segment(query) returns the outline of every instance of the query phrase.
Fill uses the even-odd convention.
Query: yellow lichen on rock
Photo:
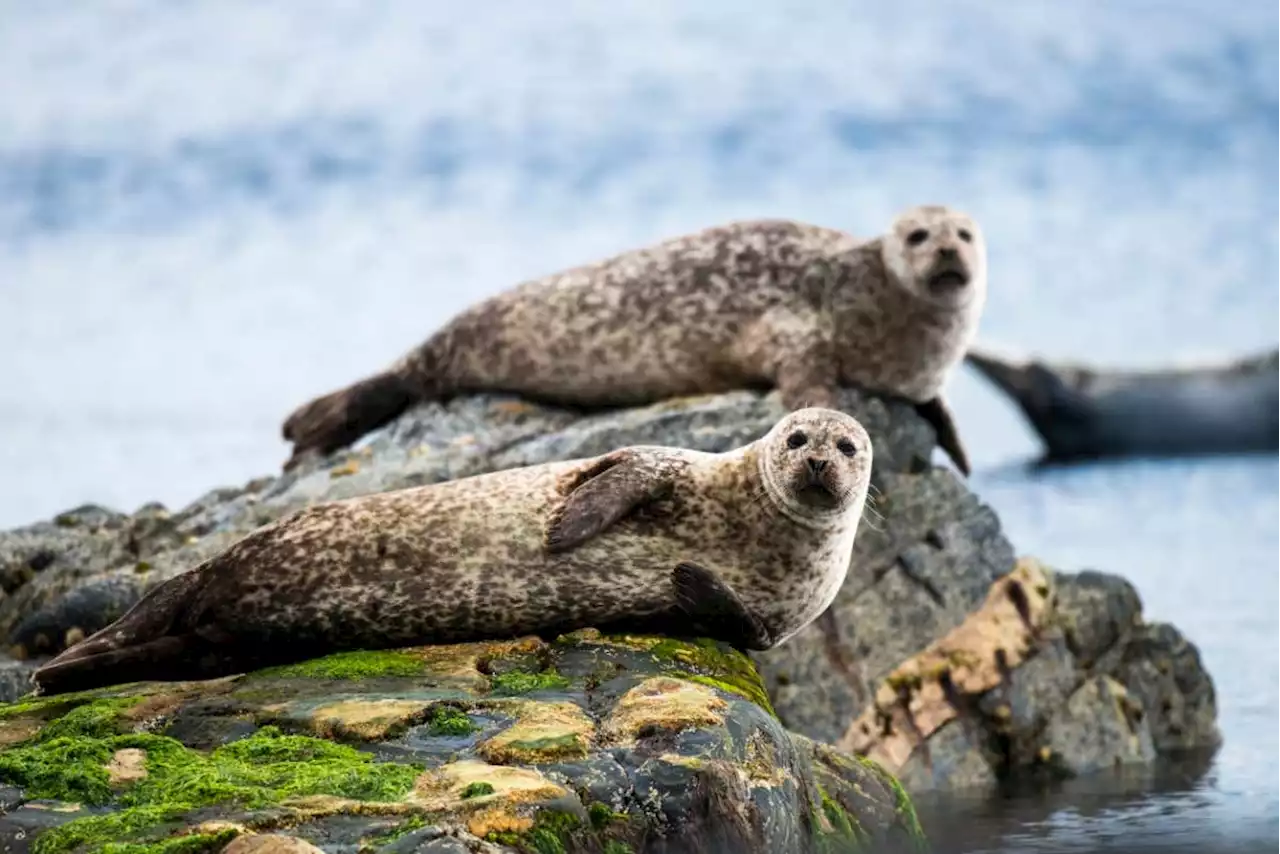
[[[146,754],[144,750],[136,748],[125,748],[116,751],[107,765],[108,783],[112,788],[129,786],[147,777]]]
[[[613,742],[631,742],[642,732],[653,729],[680,730],[692,727],[718,725],[724,722],[724,712],[729,705],[711,689],[703,685],[669,677],[654,677],[646,680],[633,688],[620,698],[601,728],[604,738]]]
[[[567,795],[567,790],[547,778],[536,770],[517,767],[495,765],[475,760],[461,760],[424,773],[417,781],[409,800],[433,812],[456,809],[463,805],[490,806],[498,801],[515,804],[550,800]]]
[[[407,726],[430,704],[426,701],[395,699],[350,699],[316,708],[310,718],[313,731],[319,736],[332,738],[353,737],[365,740],[379,740],[390,736],[394,731]]]
[[[489,678],[482,670],[486,663],[494,659],[516,654],[535,653],[546,647],[546,643],[536,636],[526,636],[521,638],[474,643],[463,643],[414,648],[410,652],[422,658],[428,679],[443,687],[452,687],[469,691],[484,692],[490,687]]]
[[[291,836],[280,834],[245,834],[237,837],[222,849],[222,854],[325,854],[322,850],[304,840]]]
[[[898,667],[881,682],[871,706],[851,722],[838,744],[840,748],[872,759],[895,773],[902,768],[916,746],[957,716],[952,698],[957,695],[979,695],[1001,684],[1008,671],[1022,663],[1036,647],[1040,630],[1051,620],[1052,580],[1038,560],[1022,557],[1010,573],[994,582],[982,606],[968,616],[959,626]]]
[[[481,810],[469,817],[467,824],[468,832],[482,839],[492,833],[496,834],[511,833],[519,834],[529,830],[533,827],[534,823],[533,819],[516,814],[508,808],[499,806]]]
[[[494,764],[533,763],[585,757],[595,730],[594,724],[581,708],[570,702],[525,701],[495,705],[515,712],[519,716],[516,723],[477,746],[477,751],[482,758]]]

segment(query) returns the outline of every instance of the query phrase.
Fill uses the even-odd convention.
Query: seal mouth
[[[958,265],[948,265],[934,271],[928,278],[927,282],[931,291],[936,294],[948,294],[963,289],[969,282],[970,278],[967,270]]]
[[[811,475],[806,483],[796,491],[796,497],[799,502],[807,507],[821,509],[836,509],[840,503],[839,497],[831,487],[816,476]]]

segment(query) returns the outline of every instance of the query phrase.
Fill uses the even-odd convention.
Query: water
[[[379,2],[85,2],[74,4],[0,3],[0,526],[22,524],[89,500],[128,509],[155,498],[177,507],[209,488],[274,470],[287,454],[278,426],[292,406],[387,363],[465,305],[517,281],[732,217],[789,216],[873,235],[902,206],[935,199],[967,209],[983,222],[991,245],[991,294],[980,337],[987,344],[1102,362],[1146,365],[1274,347],[1277,327],[1277,7],[1269,2],[924,2],[746,5],[718,0],[555,4]],[[1108,839],[1277,838],[1277,458],[1104,465],[1032,475],[1023,466],[1037,445],[1010,405],[964,370],[948,389],[978,469],[972,485],[998,509],[1017,547],[1062,567],[1116,570],[1136,582],[1150,618],[1173,621],[1197,642],[1216,681],[1226,743],[1207,770],[1126,784],[1086,782],[1053,796],[928,814],[968,851],[1103,845]]]

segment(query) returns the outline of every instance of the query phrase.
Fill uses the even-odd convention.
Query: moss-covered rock
[[[207,682],[143,683],[0,706],[0,786],[13,790],[12,809],[0,819],[0,839],[21,839],[32,854],[204,854],[234,843],[246,851],[409,851],[429,843],[440,849],[538,852],[851,851],[920,840],[919,828],[901,789],[879,767],[786,732],[773,714],[749,699],[762,693],[748,658],[716,643],[641,637],[605,638],[586,630],[547,644],[539,639],[347,654]],[[494,675],[517,673],[532,687],[518,692]]]
[[[875,446],[873,523],[861,526],[848,579],[828,612],[779,648],[747,657],[715,646],[653,638],[609,637],[614,646],[647,652],[663,662],[663,673],[753,703],[793,731],[829,744],[850,737],[850,726],[888,716],[890,731],[875,751],[910,790],[1011,785],[1050,769],[1068,773],[1217,745],[1215,689],[1194,645],[1171,626],[1145,623],[1137,591],[1114,574],[1043,572],[1044,582],[1022,586],[1035,633],[1027,641],[1016,635],[1022,616],[1001,625],[1003,663],[997,666],[985,641],[971,644],[987,621],[981,612],[995,585],[1020,567],[995,514],[951,471],[930,465],[936,438],[908,403],[845,390],[839,404],[864,424]],[[487,394],[418,406],[370,437],[369,443],[236,488],[217,489],[173,514],[154,504],[128,515],[88,505],[0,536],[0,633],[18,657],[42,657],[106,625],[152,586],[208,558],[253,529],[316,502],[425,484],[522,465],[601,454],[631,444],[662,444],[716,452],[762,436],[784,412],[776,395],[742,391],[585,414]],[[613,659],[600,658],[585,672],[547,665],[528,642],[502,645],[459,645],[390,653],[356,653],[255,674],[236,693],[288,724],[325,738],[396,737],[434,722],[437,738],[478,745],[518,718],[519,705],[488,704],[480,713],[450,703],[459,696],[549,702],[578,687],[610,686],[618,676]],[[272,698],[281,683],[419,679],[431,686],[412,698],[438,701],[427,713],[377,697],[309,697]],[[590,765],[598,780],[615,780],[625,769],[582,755],[580,735],[565,733],[525,741],[545,759]],[[1122,692],[1141,713],[1128,716],[1134,741],[1091,738],[1088,720],[1111,713],[1108,696]],[[255,724],[229,716],[204,717],[184,710],[183,726],[207,728],[206,739],[242,735]],[[30,662],[0,662],[0,701],[25,691]],[[1089,752],[1049,764],[1040,757],[1051,734],[1053,742]],[[0,731],[0,746],[30,737],[30,716]],[[1116,691],[1081,690],[1097,676],[1113,680]],[[563,645],[600,643],[589,631],[565,637]],[[920,743],[895,727],[911,719]],[[963,658],[969,647],[983,664],[966,668]],[[964,674],[964,685],[938,679],[944,674]],[[969,639],[951,635],[966,625]]]

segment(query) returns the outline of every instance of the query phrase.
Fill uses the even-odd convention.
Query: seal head
[[[918,206],[903,212],[895,219],[882,244],[883,262],[897,283],[922,300],[932,305],[958,310],[984,298],[986,287],[986,251],[983,236],[977,224],[970,216],[943,206]]]
[[[872,445],[868,434],[857,420],[843,413],[824,408],[806,408],[794,412],[780,420],[759,443],[761,480],[768,495],[783,514],[796,523],[811,528],[832,528],[857,522],[861,515],[869,483],[872,461]]]

